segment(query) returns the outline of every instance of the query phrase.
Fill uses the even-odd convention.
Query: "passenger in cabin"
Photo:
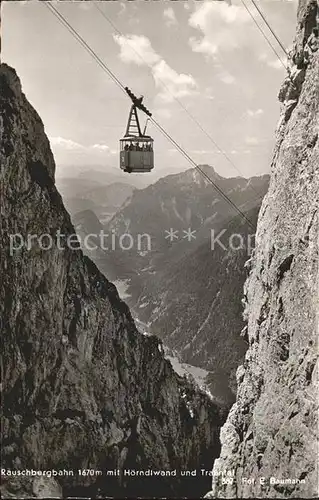
[[[126,144],[124,149],[127,151],[129,150],[129,148],[128,144]]]
[[[132,151],[134,150],[134,146],[132,142],[129,147],[129,150]]]

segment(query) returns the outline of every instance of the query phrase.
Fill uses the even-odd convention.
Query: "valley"
[[[232,213],[229,206],[206,180],[192,169],[166,177],[143,189],[135,189],[106,223],[102,223],[93,209],[75,213],[72,217],[77,232],[83,241],[87,234],[96,245],[96,250],[83,249],[105,275],[109,277],[118,288],[120,295],[130,307],[138,327],[159,337],[173,356],[175,364],[188,373],[202,371],[199,378],[220,404],[229,406],[234,400],[236,389],[236,370],[242,360],[248,344],[240,333],[244,329],[242,295],[243,287],[247,272],[244,266],[250,257],[251,249],[246,244],[253,234],[262,197],[268,188],[268,175],[246,179],[239,177],[226,179],[218,175],[212,167],[205,165],[204,170],[247,215],[248,222],[239,215]],[[113,245],[104,250],[95,237],[100,231],[112,237]],[[140,235],[146,246],[127,248],[120,245],[124,235],[136,243]],[[105,204],[109,203],[108,195],[112,186],[98,199]],[[236,240],[236,245],[232,248],[229,243]],[[217,234],[215,246],[212,235]]]

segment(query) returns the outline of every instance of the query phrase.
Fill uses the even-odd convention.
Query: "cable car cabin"
[[[120,168],[126,172],[131,173],[139,172],[138,173],[150,172],[154,167],[154,161],[153,140],[150,136],[145,134],[148,120],[147,118],[143,133],[141,130],[137,109],[143,111],[148,117],[152,116],[142,103],[143,97],[138,98],[126,87],[125,89],[133,103],[131,107],[127,124],[126,131],[124,138],[120,140]]]
[[[153,139],[149,136],[142,136],[136,137],[124,137],[120,142],[120,168],[126,172],[132,173],[137,172],[137,173],[150,172],[154,167]]]

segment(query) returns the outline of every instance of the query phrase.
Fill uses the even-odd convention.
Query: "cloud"
[[[118,13],[118,16],[122,16],[126,11],[127,7],[125,2],[120,2],[120,9]]]
[[[194,52],[200,52],[212,56],[216,55],[221,49],[226,50],[233,50],[239,47],[242,42],[251,43],[247,38],[247,34],[243,28],[243,25],[249,22],[249,16],[242,6],[230,5],[224,2],[206,1],[198,6],[189,18],[189,25],[193,28],[197,29],[201,31],[201,38],[191,37],[189,41],[191,47]]]
[[[236,79],[229,73],[225,72],[218,74],[218,78],[224,83],[228,85],[234,84],[236,81]]]
[[[218,153],[217,151],[213,150],[192,150],[191,153],[193,154],[204,155],[208,155],[208,154],[210,155]]]
[[[193,52],[203,53],[211,56],[216,55],[218,51],[218,47],[215,43],[210,41],[204,37],[202,40],[198,40],[194,37],[189,38],[189,43]]]
[[[104,152],[106,151],[109,152],[110,150],[109,146],[108,146],[104,144],[94,144],[92,147],[93,149]]]
[[[84,146],[72,140],[63,138],[64,137],[51,137],[49,139],[52,146],[58,147],[69,150],[85,149]]]
[[[287,64],[285,62],[285,61],[282,62],[278,59],[273,60],[267,61],[268,66],[272,68],[277,70],[284,69],[283,67],[283,63]]]
[[[177,20],[175,14],[175,13],[172,7],[169,7],[163,10],[163,16],[165,20],[165,24],[169,27],[177,24]]]
[[[264,112],[264,110],[260,108],[259,108],[255,110],[248,109],[247,111],[247,115],[252,118],[257,117],[263,114]]]
[[[120,47],[120,59],[125,63],[133,63],[139,65],[153,65],[160,61],[161,57],[155,52],[151,45],[150,41],[147,37],[140,35],[113,35],[114,40]]]
[[[171,67],[167,63],[153,48],[150,41],[147,37],[139,35],[113,35],[114,40],[120,47],[120,58],[123,62],[136,64],[142,66],[150,66],[155,84],[159,91],[159,97],[166,102],[170,102],[177,98],[184,97],[190,95],[196,90],[197,86],[196,82],[192,75],[177,72]]]
[[[109,146],[105,144],[101,144],[97,143],[92,145],[87,146],[79,143],[72,140],[61,137],[50,137],[49,139],[52,147],[57,149],[66,151],[83,152],[99,152],[113,154],[116,152],[113,150],[111,150]]]
[[[178,73],[173,69],[163,60],[162,60],[153,67],[153,75],[155,84],[160,90],[159,96],[166,102],[172,102],[176,98],[181,98],[189,95],[193,93],[197,86],[194,78],[190,75]]]
[[[256,145],[260,143],[260,142],[257,137],[251,136],[247,136],[245,139],[245,143],[249,145]]]

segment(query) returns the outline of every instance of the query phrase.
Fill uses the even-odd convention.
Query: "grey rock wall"
[[[127,306],[119,297],[115,287],[80,250],[72,250],[66,243],[66,237],[76,233],[54,183],[55,164],[41,120],[22,92],[20,82],[14,70],[3,64],[0,69],[1,152],[1,345],[2,386],[1,419],[2,468],[10,470],[74,470],[76,475],[52,478],[40,483],[31,479],[2,477],[1,496],[5,498],[37,497],[64,494],[79,496],[92,495],[149,496],[155,491],[162,495],[191,495],[192,487],[206,491],[208,478],[195,477],[193,487],[191,480],[167,477],[140,481],[126,477],[79,476],[77,469],[109,470],[116,469],[211,469],[214,458],[219,452],[220,411],[207,396],[176,375],[168,361],[164,359],[162,346],[156,337],[146,337],[138,333]],[[19,234],[14,241],[16,246],[23,241],[20,249],[10,250],[10,235]],[[28,235],[37,235],[35,239],[27,249]],[[57,242],[57,230],[64,236]]]
[[[279,95],[282,107],[271,171],[270,187],[262,205],[257,226],[256,251],[250,263],[251,271],[245,286],[247,330],[249,346],[243,366],[237,371],[238,389],[237,399],[221,432],[222,451],[214,466],[213,492],[207,497],[230,498],[318,498],[318,472],[317,468],[318,438],[317,406],[318,396],[318,260],[319,156],[318,135],[319,81],[318,21],[318,6],[315,0],[304,0],[299,3],[297,30],[291,61],[291,76],[284,82]]]

